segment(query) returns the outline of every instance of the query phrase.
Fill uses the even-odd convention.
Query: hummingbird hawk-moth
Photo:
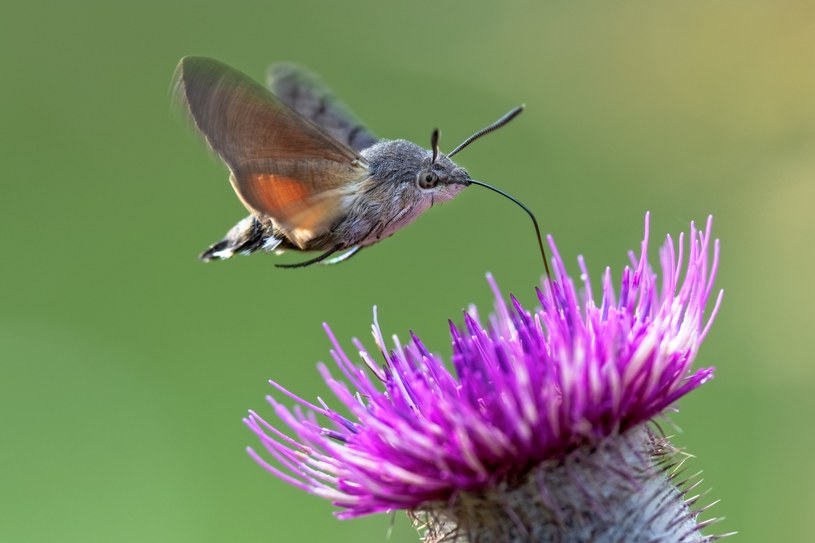
[[[407,141],[378,139],[308,71],[290,64],[273,65],[269,72],[270,91],[241,72],[215,60],[202,57],[184,57],[177,70],[177,90],[199,132],[228,167],[232,186],[250,215],[236,224],[224,237],[201,254],[201,260],[224,260],[236,254],[250,254],[255,252],[320,251],[319,256],[294,264],[276,264],[280,267],[302,267],[317,263],[336,264],[398,231],[435,204],[449,200],[470,184],[482,185],[513,200],[530,215],[537,231],[537,221],[527,207],[498,189],[470,177],[466,170],[453,163],[449,158],[478,138],[507,123],[524,109],[516,107],[498,121],[474,134],[447,155],[439,151],[439,130],[433,131],[429,150]],[[538,242],[543,256],[543,247],[538,230]]]

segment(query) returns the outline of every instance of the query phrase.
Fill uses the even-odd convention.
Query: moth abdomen
[[[199,256],[202,261],[225,260],[237,254],[248,255],[258,251],[270,252],[279,249],[293,248],[291,244],[275,227],[272,223],[264,223],[257,219],[253,214],[242,220],[229,230],[222,240],[212,245]]]

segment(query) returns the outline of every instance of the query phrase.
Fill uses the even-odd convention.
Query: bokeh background
[[[680,402],[677,442],[694,455],[718,504],[711,514],[727,517],[712,532],[740,531],[739,541],[809,541],[815,506],[813,336],[811,329],[815,169],[815,5],[805,1],[574,2],[96,2],[32,2],[7,5],[0,21],[0,164],[3,177],[0,208],[0,540],[12,542],[416,541],[403,514],[337,522],[328,503],[290,488],[258,468],[243,451],[255,441],[240,419],[250,407],[273,416],[263,399],[272,376],[309,399],[324,393],[314,366],[329,355],[321,323],[327,320],[349,347],[352,335],[367,341],[374,303],[386,334],[416,331],[436,353],[449,355],[446,318],[458,319],[469,302],[487,309],[491,302],[483,274],[491,270],[504,289],[532,305],[541,268],[528,218],[506,201],[475,187],[342,266],[291,271],[274,269],[275,258],[260,256],[204,265],[195,256],[244,214],[219,164],[170,105],[170,79],[180,56],[211,55],[263,80],[268,63],[295,60],[318,72],[378,135],[427,144],[432,127],[443,128],[443,149],[451,147],[519,102],[528,106],[521,118],[457,157],[474,175],[512,192],[537,212],[545,231],[554,234],[574,273],[574,256],[583,253],[596,280],[606,264],[618,271],[641,239],[643,214],[650,209],[655,240],[713,214],[723,253],[718,286],[725,289],[725,303],[697,364],[717,366],[716,379]]]

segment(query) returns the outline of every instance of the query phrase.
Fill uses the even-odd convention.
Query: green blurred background
[[[274,417],[263,399],[272,376],[309,399],[326,392],[314,368],[330,348],[319,325],[326,320],[349,347],[352,335],[367,341],[374,303],[386,334],[416,331],[435,352],[450,354],[445,324],[471,302],[490,308],[485,271],[531,306],[541,268],[528,218],[507,202],[475,187],[342,266],[293,271],[273,269],[274,257],[255,256],[205,266],[195,256],[245,214],[219,165],[170,105],[170,78],[180,56],[213,55],[262,81],[269,62],[290,59],[316,70],[378,135],[427,144],[432,127],[442,127],[445,150],[520,102],[528,109],[517,121],[456,157],[475,175],[516,195],[537,212],[545,231],[554,234],[573,273],[575,255],[583,253],[596,280],[606,264],[618,271],[641,238],[643,214],[650,209],[655,240],[713,214],[723,249],[718,286],[726,290],[723,308],[697,363],[717,366],[716,379],[681,402],[678,442],[695,455],[724,519],[712,532],[740,531],[739,541],[810,541],[815,494],[811,317],[813,253],[815,178],[815,6],[810,2],[595,2],[177,2],[34,2],[6,6],[0,24],[0,158],[2,162],[0,302],[0,436],[0,540],[14,542],[69,541],[354,541],[416,541],[403,514],[337,522],[328,503],[289,487],[255,466],[242,449],[255,441],[240,419],[250,407]]]

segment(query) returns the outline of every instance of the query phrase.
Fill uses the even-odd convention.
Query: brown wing
[[[279,63],[271,66],[268,72],[267,85],[282,102],[318,126],[322,131],[359,152],[375,144],[379,140],[353,114],[344,104],[335,97],[332,91],[321,82],[319,78],[302,67],[287,63]]]
[[[273,94],[241,72],[215,60],[201,57],[186,57],[179,62],[178,87],[196,125],[214,151],[220,156],[232,172],[231,180],[234,188],[245,206],[255,214],[271,218],[301,246],[309,239],[326,230],[341,212],[342,200],[349,183],[366,175],[365,160],[352,149],[324,133],[316,126],[279,101]]]

